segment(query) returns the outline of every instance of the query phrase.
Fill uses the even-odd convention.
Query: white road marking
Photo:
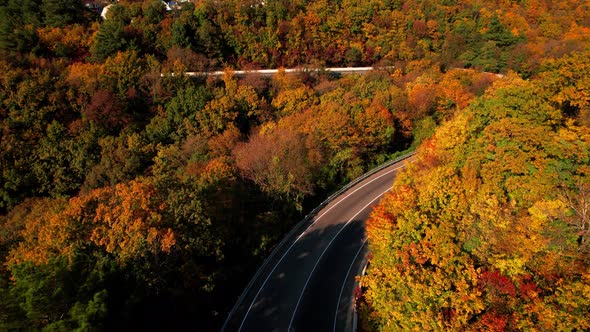
[[[327,213],[346,199],[361,189],[384,176],[396,171],[401,168],[405,167],[407,165],[405,163],[401,165],[376,177],[370,181],[367,182],[339,200],[332,206],[314,220],[297,238],[285,252],[268,275],[259,289],[251,303],[237,331],[240,332],[252,308],[261,292],[276,269],[282,261],[290,251],[306,232],[318,221]]]
[[[338,201],[319,216],[315,220],[302,234],[298,237],[296,241],[300,239],[315,223],[316,222],[347,198],[366,186],[371,183],[382,177],[391,173],[397,170],[406,166],[405,164],[402,165],[397,167],[381,175],[361,186],[342,198],[342,199]]]
[[[353,220],[362,212],[368,207],[372,204],[384,194],[391,189],[387,189],[374,198],[367,204],[358,211],[354,216],[349,219],[346,223],[334,236],[323,251],[318,259],[315,264],[311,272],[308,277],[299,297],[291,319],[288,328],[290,330],[298,309],[301,300],[303,296],[308,284],[312,277],[314,272],[322,258],[333,242],[349,223]]]
[[[367,241],[366,237],[361,246],[358,250],[351,263],[343,281],[343,282],[340,293],[338,299],[336,303],[336,309],[334,319],[334,324],[333,331],[336,332],[336,329],[338,312],[342,295],[346,285],[346,281],[358,256],[364,247]]]

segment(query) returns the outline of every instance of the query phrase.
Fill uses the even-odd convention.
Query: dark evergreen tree
[[[43,0],[40,8],[44,17],[44,23],[49,26],[63,27],[69,24],[80,23],[84,20],[84,12],[85,8],[81,0]]]

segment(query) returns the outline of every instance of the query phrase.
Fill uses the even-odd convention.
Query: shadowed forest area
[[[196,0],[169,11],[161,1],[123,1],[111,6],[104,20],[77,0],[0,0],[0,329],[95,330],[217,330],[258,265],[294,223],[337,188],[383,162],[417,146],[419,161],[397,180],[392,194],[378,207],[367,227],[372,255],[362,305],[365,330],[432,329],[468,330],[473,329],[517,330],[538,327],[549,330],[589,329],[590,292],[587,233],[589,228],[590,8],[588,1],[348,0],[286,1]],[[233,69],[286,68],[324,68],[330,66],[373,66],[381,68],[362,76],[338,76],[320,71],[276,76],[233,75]],[[222,77],[185,77],[184,71],[226,70]]]

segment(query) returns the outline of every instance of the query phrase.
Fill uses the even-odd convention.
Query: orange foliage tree
[[[128,183],[119,184],[114,187],[96,189],[82,196],[73,198],[58,209],[49,209],[39,218],[28,220],[21,234],[23,240],[10,254],[8,262],[14,264],[28,261],[40,264],[45,263],[51,258],[61,255],[72,257],[77,251],[91,244],[101,247],[107,252],[115,256],[122,263],[134,257],[161,252],[169,253],[175,243],[175,235],[162,219],[162,215],[165,205],[158,197],[154,188],[148,183],[135,180]]]
[[[314,176],[321,162],[318,147],[313,145],[314,141],[306,138],[289,127],[275,127],[268,125],[260,132],[252,136],[249,141],[238,145],[234,151],[237,167],[244,176],[259,185],[262,190],[271,194],[275,194],[294,202],[299,208],[303,198],[313,193],[314,187]]]

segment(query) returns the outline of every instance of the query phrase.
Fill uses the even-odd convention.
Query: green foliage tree
[[[115,55],[106,59],[103,68],[103,75],[102,79],[106,87],[111,91],[117,93],[119,98],[131,97],[134,94],[138,94],[141,90],[140,84],[145,68],[144,62],[135,51],[126,51],[124,52],[119,52]]]
[[[99,61],[103,60],[119,51],[128,50],[129,42],[124,30],[125,24],[115,19],[111,19],[102,23],[95,37],[91,50],[94,58]]]
[[[99,291],[93,294],[83,294],[74,286],[82,279],[87,278],[89,290],[96,289],[99,283],[92,284],[96,279],[95,273],[103,273],[107,271],[95,271],[91,268],[88,272],[80,270],[88,267],[79,262],[70,267],[66,258],[62,257],[41,266],[35,266],[31,263],[18,265],[13,268],[13,275],[16,279],[15,286],[11,290],[11,295],[15,297],[26,316],[28,322],[27,327],[32,327],[62,330],[67,329],[81,329],[85,328],[99,329],[102,321],[107,314],[105,305],[106,295],[106,290]],[[92,262],[84,262],[90,266]]]
[[[82,2],[74,0],[42,0],[40,7],[43,16],[44,24],[49,25],[47,26],[63,27],[70,24],[77,23],[82,23],[84,19],[84,13],[85,9]]]
[[[26,0],[21,2],[15,1],[6,1],[0,5],[0,49],[9,52],[29,52],[36,46],[37,38],[34,32],[34,28],[41,25],[42,19],[39,0]]]
[[[165,110],[163,109],[161,114],[155,116],[146,128],[146,132],[151,142],[158,143],[170,143],[184,139],[191,133],[193,133],[198,126],[196,119],[196,114],[202,111],[205,106],[213,97],[211,93],[207,88],[200,86],[187,85],[187,86],[178,90],[173,98],[169,101]]]
[[[48,125],[46,136],[42,138],[35,153],[37,160],[32,166],[32,172],[35,177],[38,184],[38,190],[42,193],[47,193],[55,197],[70,194],[77,191],[94,163],[96,158],[96,152],[93,151],[97,146],[96,138],[91,135],[84,137],[71,137],[64,126],[55,121]]]
[[[140,174],[146,167],[149,162],[150,151],[148,146],[139,134],[129,134],[123,133],[117,137],[106,136],[98,140],[98,144],[100,147],[100,161],[93,166],[91,170],[86,172],[86,176],[84,184],[84,189],[92,189],[107,186],[112,186],[122,182],[131,180]]]
[[[157,24],[163,20],[166,12],[166,8],[164,4],[160,1],[151,1],[146,4],[143,10],[143,14],[147,20],[151,24]]]
[[[182,11],[181,15],[178,19],[173,22],[171,29],[172,36],[171,43],[182,48],[190,48],[196,43],[195,39],[198,26],[197,19],[194,14],[188,11]]]
[[[139,43],[136,37],[130,34],[130,30],[126,28],[131,21],[132,15],[130,8],[124,5],[118,4],[114,4],[109,9],[107,13],[107,19],[102,22],[92,42],[91,53],[95,61],[103,61],[110,56],[115,55],[118,51],[137,50]]]

